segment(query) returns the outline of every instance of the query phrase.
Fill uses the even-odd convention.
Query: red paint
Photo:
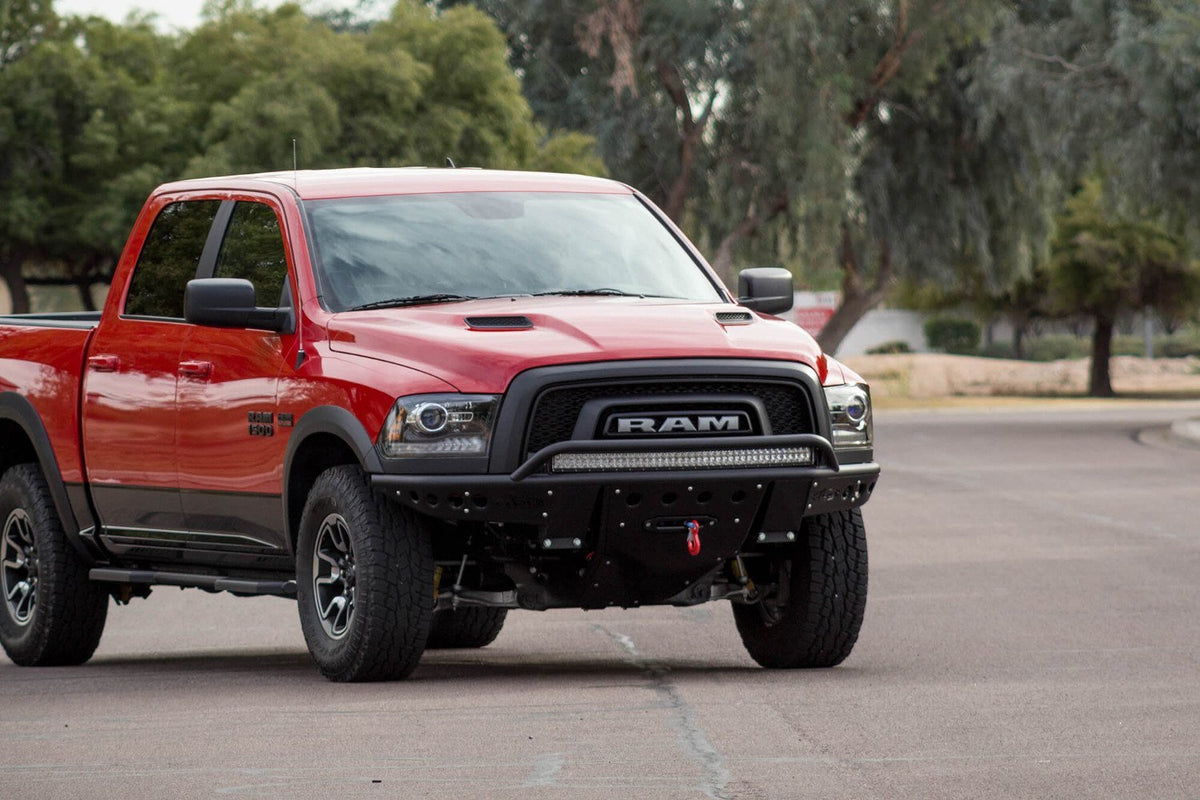
[[[171,506],[183,510],[189,489],[278,495],[284,487],[284,455],[294,428],[275,425],[272,435],[247,447],[249,413],[291,414],[298,423],[313,407],[334,406],[348,410],[374,438],[397,396],[448,391],[500,394],[520,371],[544,365],[658,358],[739,358],[799,362],[814,369],[822,382],[840,381],[848,371],[822,354],[811,336],[788,322],[760,314],[748,325],[718,325],[712,314],[731,305],[620,297],[554,297],[499,299],[379,311],[332,314],[321,308],[297,199],[453,191],[535,191],[633,193],[629,187],[599,178],[462,170],[349,170],[326,173],[287,173],[178,182],[161,187],[146,202],[120,258],[106,306],[94,331],[0,323],[0,392],[15,392],[29,400],[45,425],[64,480],[81,483],[86,452],[87,481],[100,486],[137,485],[182,494]],[[257,200],[273,207],[282,225],[298,328],[293,335],[199,327],[179,321],[122,318],[121,311],[137,255],[157,214],[166,204],[183,199]],[[501,313],[528,315],[534,328],[501,332],[469,330],[463,317]],[[701,547],[698,528],[688,534],[688,551],[695,556]],[[112,511],[101,500],[96,507],[103,519]]]

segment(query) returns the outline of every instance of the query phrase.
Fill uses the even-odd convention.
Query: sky
[[[166,32],[193,28],[199,25],[204,0],[110,0],[55,0],[52,7],[59,16],[76,15],[84,16],[97,15],[118,23],[123,22],[131,11],[149,11],[157,15],[159,28]],[[307,9],[319,11],[354,7],[358,4],[353,0],[312,0],[300,3]],[[256,0],[256,5],[270,8],[282,4],[283,0]]]

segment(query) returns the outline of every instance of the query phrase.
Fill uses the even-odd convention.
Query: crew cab
[[[0,317],[0,642],[17,665],[71,664],[85,662],[97,648],[112,599],[121,605],[162,585],[295,598],[306,642],[319,670],[332,680],[385,680],[408,676],[427,647],[483,647],[497,637],[509,611],[729,602],[748,653],[764,667],[832,667],[851,654],[867,603],[867,550],[861,511],[877,482],[869,389],[802,330],[774,316],[792,306],[792,277],[780,267],[744,270],[736,298],[666,215],[626,184],[591,177],[478,170],[405,168],[304,171],[189,180],[160,186],[145,203],[117,266],[102,312]]]

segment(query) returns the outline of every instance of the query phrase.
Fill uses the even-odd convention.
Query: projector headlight
[[[873,429],[869,390],[865,384],[846,384],[824,388],[831,419],[832,443],[836,449],[871,447],[873,442]]]
[[[385,457],[430,456],[485,455],[488,450],[498,397],[490,395],[418,395],[398,399],[386,420],[380,435],[380,446]]]

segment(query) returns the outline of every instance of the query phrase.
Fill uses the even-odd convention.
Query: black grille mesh
[[[527,433],[525,453],[533,453],[553,443],[569,440],[573,434],[580,411],[585,403],[594,399],[651,396],[697,395],[719,395],[752,396],[760,398],[767,412],[773,435],[783,435],[815,432],[806,390],[801,385],[781,382],[720,379],[707,380],[581,384],[547,387],[536,400]]]

